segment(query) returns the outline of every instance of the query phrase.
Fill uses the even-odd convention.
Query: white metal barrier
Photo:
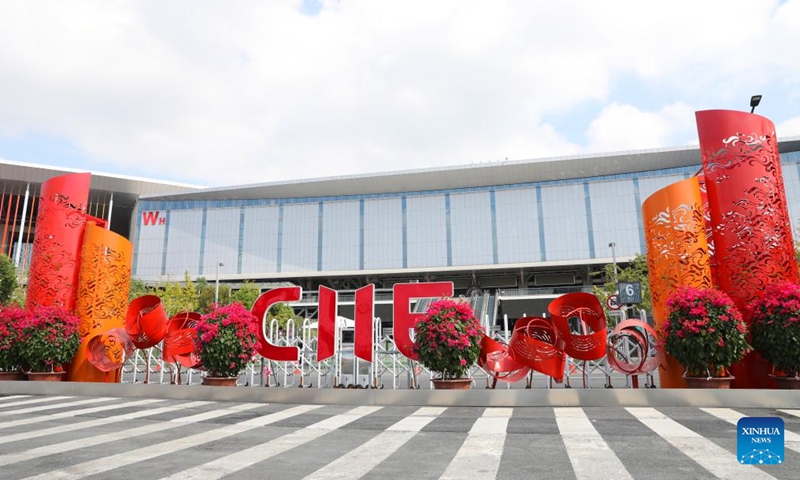
[[[291,388],[432,388],[430,371],[401,354],[394,341],[393,329],[383,329],[380,317],[374,319],[372,363],[354,357],[353,342],[344,342],[344,333],[351,331],[337,318],[335,331],[334,356],[321,362],[317,361],[317,329],[308,318],[302,320],[299,331],[294,320],[289,319],[284,332],[276,319],[270,320],[266,336],[272,344],[280,346],[297,346],[299,351],[298,362],[277,362],[259,357],[250,362],[238,380],[238,385]],[[201,384],[203,371],[196,369],[186,369],[177,364],[163,362],[160,344],[149,349],[136,351],[123,365],[122,383]],[[565,365],[564,388],[572,388],[574,383],[584,388],[613,387],[612,380],[623,380],[626,387],[633,386],[630,376],[613,371],[605,358],[595,361],[580,361],[569,358]],[[482,323],[492,338],[507,344],[511,335],[508,318],[504,318],[502,328],[488,325],[488,314]],[[468,372],[474,387],[492,388],[493,378],[476,364]],[[516,386],[506,382],[506,388],[533,388],[535,378],[543,377],[543,388],[555,388],[552,378],[532,372]],[[636,357],[635,346],[622,344],[614,346],[630,357]],[[645,387],[655,388],[655,381],[652,373],[647,373]]]

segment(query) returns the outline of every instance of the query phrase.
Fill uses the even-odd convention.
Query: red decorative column
[[[777,140],[773,123],[765,117],[744,112],[719,110],[697,111],[696,116],[714,243],[715,278],[720,289],[730,295],[749,323],[746,307],[748,302],[759,295],[767,284],[782,281],[798,282],[798,269],[782,175]],[[769,366],[760,356],[752,353],[732,369],[736,378],[734,388],[762,388],[767,386]]]
[[[36,225],[27,292],[26,307],[31,309],[37,306],[62,306],[71,312],[74,310],[80,264],[79,260],[82,246],[82,239],[86,221],[86,209],[90,187],[91,175],[87,173],[58,176],[45,182],[42,186]]]

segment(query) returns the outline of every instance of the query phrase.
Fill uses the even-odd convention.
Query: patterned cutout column
[[[662,326],[666,319],[666,299],[678,286],[692,286],[700,288],[712,288],[712,279],[702,206],[703,202],[698,179],[693,177],[668,186],[654,193],[644,202],[642,207],[654,320],[657,332],[661,331]],[[684,369],[676,360],[659,349],[659,379],[661,388],[686,387],[683,377]]]
[[[798,269],[781,169],[777,140],[773,123],[765,117],[744,112],[719,110],[697,111],[696,117],[714,239],[716,272],[719,288],[730,296],[742,311],[749,325],[746,304],[761,293],[767,284],[782,281],[798,282]],[[738,388],[764,388],[767,384],[768,364],[756,354],[749,354],[744,361],[732,369],[736,379],[734,386]]]
[[[118,382],[120,370],[111,371],[107,374],[94,367],[87,358],[87,346],[93,338],[115,329],[124,329],[131,275],[133,245],[124,237],[89,222],[86,226],[81,259],[80,275],[75,313],[81,320],[80,330],[81,344],[69,371],[69,381]],[[103,346],[106,356],[115,357],[123,357],[124,348],[113,337],[103,336],[110,341]],[[117,363],[122,364],[122,358],[113,358]]]
[[[82,236],[86,221],[86,213],[91,177],[89,173],[65,175],[53,178],[43,183],[36,221],[32,258],[30,268],[26,304],[27,310],[39,306],[61,306],[70,311],[74,310]]]

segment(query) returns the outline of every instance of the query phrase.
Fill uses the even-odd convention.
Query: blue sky
[[[800,0],[751,2],[742,0],[676,1],[660,4],[630,0],[504,1],[439,1],[311,0],[241,1],[230,4],[210,1],[66,2],[37,1],[0,3],[0,157],[4,159],[212,186],[270,181],[684,145],[695,142],[694,111],[713,108],[746,110],[753,93],[765,96],[756,112],[774,120],[779,138],[800,134]]]

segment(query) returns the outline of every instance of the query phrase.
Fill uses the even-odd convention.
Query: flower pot
[[[67,372],[28,372],[27,375],[29,381],[62,381]]]
[[[202,378],[202,385],[213,386],[226,386],[235,387],[237,382],[238,377],[211,377],[207,376]]]
[[[800,389],[800,378],[794,377],[775,375],[770,374],[769,377],[774,380],[778,389]]]
[[[686,380],[687,388],[700,389],[698,388],[717,389],[730,389],[731,382],[734,380],[735,376],[719,377],[695,377],[685,376],[684,379]]]
[[[8,372],[0,372],[0,381],[17,381],[24,380],[27,378],[23,372],[14,371]]]
[[[446,380],[436,379],[432,380],[434,385],[435,389],[440,390],[448,389],[457,390],[470,390],[472,380],[469,378],[462,378],[460,379],[454,379]]]

